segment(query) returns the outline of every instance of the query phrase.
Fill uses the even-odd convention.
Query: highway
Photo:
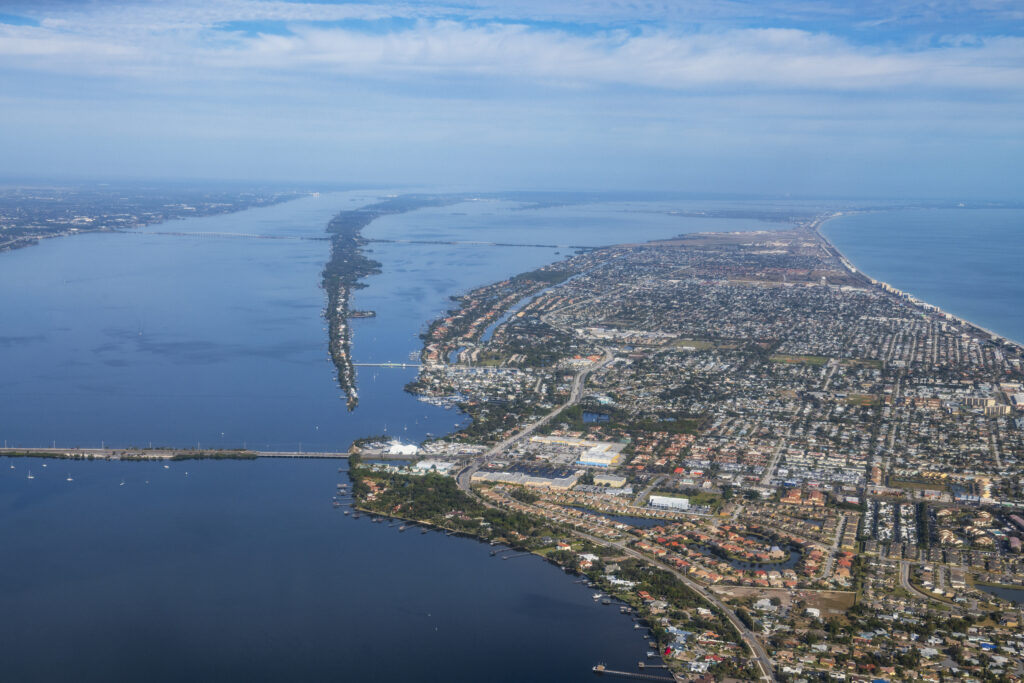
[[[825,578],[830,577],[832,573],[832,569],[835,562],[835,558],[839,548],[845,527],[849,522],[845,516],[841,516],[840,521],[837,525],[835,536],[831,545],[828,550],[828,556],[824,565],[824,568],[821,576]]]
[[[764,680],[775,681],[774,666],[763,645],[729,607],[702,586],[670,566],[630,548],[624,542],[605,540],[574,529],[569,529],[575,534],[599,546],[609,547],[668,572],[707,602],[719,610],[733,625],[755,658]],[[604,355],[600,361],[580,370],[573,379],[568,400],[540,419],[529,424],[516,433],[500,442],[480,456],[474,459],[458,473],[456,480],[459,488],[486,506],[494,508],[493,504],[475,495],[471,489],[472,475],[490,459],[507,451],[512,445],[528,437],[568,407],[578,402],[582,396],[587,377],[592,373],[608,365],[614,358],[614,351],[608,347],[601,347]],[[541,318],[556,327],[550,320],[551,312]]]
[[[762,486],[769,486],[781,456],[783,449],[787,446],[787,441],[792,429],[793,423],[790,423],[787,427],[786,431],[780,439],[772,454],[771,459],[765,470],[760,482]]]
[[[603,539],[571,527],[567,527],[568,531],[596,545],[612,549],[668,572],[695,593],[722,613],[736,629],[754,657],[762,673],[762,680],[776,681],[773,663],[764,647],[753,632],[749,630],[730,608],[702,585],[685,576],[673,567],[629,547],[626,542]],[[496,508],[492,503],[476,495],[466,487],[466,492],[487,507]]]
[[[667,475],[658,475],[650,481],[650,483],[636,495],[633,501],[633,506],[640,506],[651,492],[663,481],[667,478]]]
[[[582,369],[574,376],[567,401],[554,409],[540,419],[527,424],[524,428],[496,444],[483,454],[474,459],[457,475],[456,480],[460,489],[469,492],[473,474],[490,459],[508,450],[511,446],[533,434],[537,429],[546,424],[566,408],[578,402],[582,396],[583,390],[587,376],[596,370],[604,367],[614,359],[614,352],[608,348],[603,348],[604,355],[601,360]]]
[[[674,568],[628,547],[622,541],[609,541],[572,529],[573,533],[597,545],[613,548],[635,558],[667,571],[706,601],[722,612],[739,633],[749,649],[754,655],[763,679],[775,681],[773,664],[764,647],[753,633],[743,623],[729,607],[702,586],[679,572]],[[554,409],[542,418],[526,426],[521,430],[497,444],[482,455],[472,460],[456,477],[458,487],[488,507],[495,507],[490,503],[472,493],[471,484],[473,474],[491,458],[504,452],[515,443],[530,436],[536,429],[545,424],[566,408],[578,402],[582,395],[586,379],[591,373],[608,365],[615,356],[610,348],[603,348],[604,356],[600,361],[583,369],[574,376],[569,397],[565,403]]]
[[[754,655],[762,674],[763,679],[775,681],[773,663],[764,647],[754,634],[743,623],[730,608],[700,584],[687,577],[671,566],[628,547],[623,541],[611,541],[599,538],[574,529],[574,533],[596,545],[614,548],[629,556],[668,572],[707,602],[711,604],[724,614],[740,634],[742,639]]]

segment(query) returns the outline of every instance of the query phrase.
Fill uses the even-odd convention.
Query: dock
[[[639,680],[658,681],[670,683],[675,683],[676,679],[672,677],[658,676],[650,674],[644,673],[614,670],[606,668],[603,664],[599,664],[591,668],[594,673],[600,675],[606,675]]]

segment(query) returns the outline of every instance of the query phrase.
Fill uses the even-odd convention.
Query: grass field
[[[683,340],[678,340],[674,343],[676,347],[693,349],[698,350],[704,350],[714,348],[714,343],[706,340],[693,340],[685,339]]]
[[[825,365],[830,359],[826,357],[809,355],[798,355],[777,354],[770,356],[770,361],[778,363],[817,365]]]
[[[842,359],[841,364],[845,366],[862,366],[877,369],[881,369],[883,366],[883,362],[879,360],[869,359]]]

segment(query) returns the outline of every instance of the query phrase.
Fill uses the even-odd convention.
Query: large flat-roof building
[[[690,506],[687,498],[682,498],[666,496],[651,495],[648,503],[652,507],[675,510],[688,510]]]

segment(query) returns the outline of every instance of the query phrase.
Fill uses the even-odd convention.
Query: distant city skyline
[[[351,3],[215,0],[207,2],[4,2],[0,7],[0,176],[105,179],[205,178],[260,181],[445,185],[493,189],[648,189],[665,191],[767,194],[1020,199],[1024,160],[1024,10],[1015,2],[685,2],[465,2]]]

